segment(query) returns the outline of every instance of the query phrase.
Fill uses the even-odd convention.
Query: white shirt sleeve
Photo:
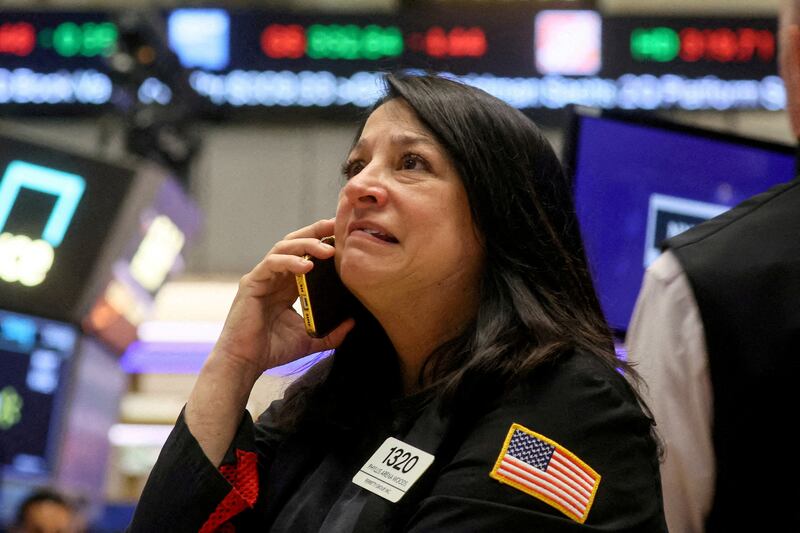
[[[697,305],[686,275],[674,254],[667,250],[648,268],[636,304],[626,340],[630,360],[647,384],[643,393],[656,421],[656,428],[665,445],[665,457],[661,467],[665,512],[669,530],[678,533],[702,532],[713,501],[715,465],[712,437],[713,401],[704,333]]]

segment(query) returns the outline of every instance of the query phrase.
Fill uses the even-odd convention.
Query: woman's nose
[[[374,164],[368,165],[357,174],[348,180],[344,187],[344,191],[347,199],[354,207],[380,207],[386,204],[388,195],[382,173]]]

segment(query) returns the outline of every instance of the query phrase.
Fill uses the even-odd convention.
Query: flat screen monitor
[[[0,310],[0,467],[4,475],[44,477],[51,475],[56,461],[69,374],[78,336],[76,327],[64,323]]]
[[[77,322],[80,318],[78,309],[117,217],[134,179],[134,171],[129,168],[82,156],[48,146],[2,135],[10,128],[1,128],[0,133],[0,308],[68,322]]]
[[[725,211],[750,197],[766,190],[773,185],[791,180],[796,175],[794,149],[790,147],[672,123],[664,120],[615,112],[576,109],[565,148],[565,163],[572,176],[576,209],[589,263],[606,319],[616,333],[623,335],[628,326],[645,269],[660,253],[661,242]]]

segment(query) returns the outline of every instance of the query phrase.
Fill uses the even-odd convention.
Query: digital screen
[[[782,109],[786,99],[776,66],[777,26],[776,18],[605,16],[586,8],[594,3],[572,1],[566,9],[544,9],[533,3],[494,4],[488,17],[486,5],[404,7],[396,13],[367,15],[210,8],[183,8],[161,12],[164,28],[126,27],[113,12],[6,11],[0,14],[0,105],[20,112],[34,106],[42,112],[65,112],[77,107],[83,112],[112,105],[113,87],[123,78],[110,65],[132,65],[139,102],[169,105],[175,91],[169,78],[176,73],[157,70],[169,46],[185,69],[191,89],[207,100],[210,115],[215,106],[248,110],[242,115],[251,118],[253,109],[281,107],[321,108],[371,105],[378,93],[380,72],[409,68],[444,72],[483,89],[520,109],[558,109],[571,104],[620,109]],[[166,42],[151,46],[141,35],[166,32]],[[120,62],[114,51],[130,47],[130,56]]]
[[[89,281],[95,264],[133,179],[132,170],[10,138],[0,136],[0,308],[70,322],[79,320],[75,313]]]
[[[62,323],[4,311],[0,311],[0,463],[4,470],[20,474],[40,475],[47,474],[52,470],[60,430],[59,423],[70,364],[77,341],[77,332],[75,327]]]
[[[746,199],[766,190],[775,184],[789,181],[795,177],[795,160],[793,150],[785,146],[759,142],[665,123],[628,120],[620,117],[578,115],[571,148],[576,209],[597,291],[608,322],[618,332],[627,328],[646,267],[659,255],[661,242],[723,212]]]
[[[135,339],[137,326],[152,312],[153,299],[167,278],[184,269],[186,249],[199,229],[202,217],[199,208],[182,187],[166,172],[155,165],[143,165],[137,174],[136,192],[131,195],[131,200],[137,203],[137,209],[127,209],[118,222],[126,231],[115,235],[114,257],[104,278],[105,287],[98,295],[82,322],[83,331],[102,339],[111,350],[120,353]]]
[[[662,17],[658,18],[630,17],[609,17],[604,20],[605,42],[605,52],[608,62],[606,72],[612,75],[626,73],[676,74],[701,77],[710,75],[730,79],[767,76],[775,73],[777,53],[777,24],[775,19],[703,18]]]

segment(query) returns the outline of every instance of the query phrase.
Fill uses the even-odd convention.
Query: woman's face
[[[476,293],[483,261],[483,252],[472,218],[465,190],[445,150],[418,120],[410,108],[402,100],[394,99],[382,105],[371,114],[358,141],[348,157],[345,167],[346,182],[340,192],[335,226],[337,266],[342,280],[369,308],[370,299],[418,294],[422,291],[432,291],[445,297]]]

